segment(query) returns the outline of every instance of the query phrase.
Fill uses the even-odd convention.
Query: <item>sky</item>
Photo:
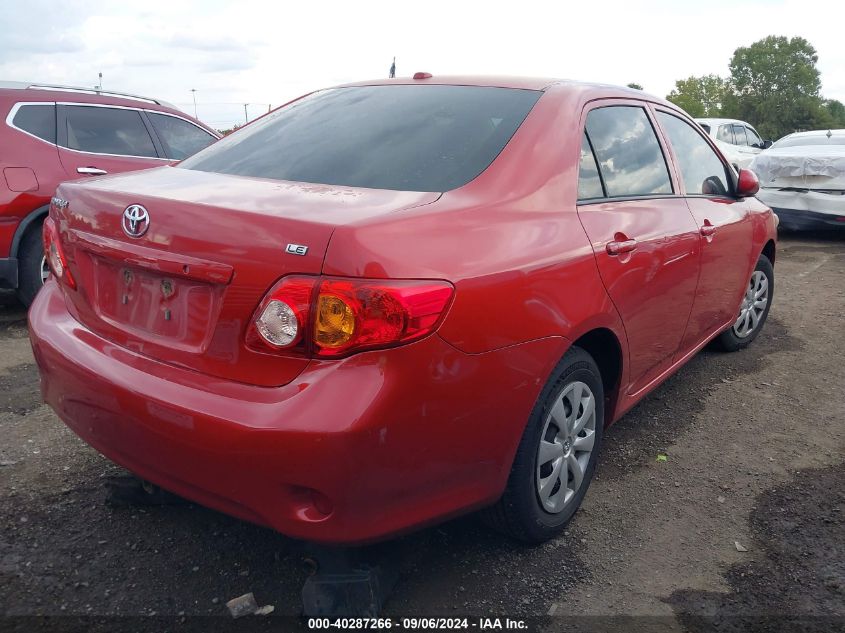
[[[666,96],[678,79],[712,73],[727,76],[732,51],[769,35],[803,36],[818,50],[823,96],[845,102],[845,46],[842,41],[845,6],[840,2],[793,0],[624,1],[608,0],[580,2],[428,0],[275,2],[206,0],[152,0],[115,2],[106,0],[0,0],[0,79],[94,87],[102,76],[102,88],[164,99],[193,115],[195,96],[197,117],[221,130],[313,90],[346,82],[385,77],[395,55],[398,77],[425,70],[435,75],[467,74],[544,76],[617,84],[636,82],[655,95]]]

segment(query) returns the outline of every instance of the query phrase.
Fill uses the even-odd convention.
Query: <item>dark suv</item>
[[[41,239],[41,225],[47,214],[50,200],[61,181],[159,166],[186,158],[219,138],[216,132],[170,105],[160,101],[136,96],[78,88],[0,81],[0,111],[6,123],[0,126],[0,223],[0,287],[17,289],[20,300],[28,307],[49,271],[44,264]]]

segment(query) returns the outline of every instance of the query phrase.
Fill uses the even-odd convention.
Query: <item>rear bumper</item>
[[[841,229],[845,228],[845,221],[838,218],[845,218],[845,196],[828,194],[816,191],[784,191],[773,188],[761,188],[756,197],[762,202],[773,209],[780,221],[780,227],[792,230]]]
[[[65,423],[94,448],[141,477],[203,505],[273,528],[292,537],[331,543],[357,543],[378,540],[491,503],[502,493],[523,427],[546,376],[565,350],[565,339],[546,339],[481,355],[465,355],[435,336],[404,347],[356,355],[343,360],[314,362],[289,385],[271,388],[229,382],[151,360],[100,338],[69,316],[59,284],[52,280],[42,289],[30,310],[30,336],[40,372],[43,397]]]
[[[16,289],[18,286],[18,260],[15,258],[0,258],[0,288],[9,289]]]
[[[778,227],[789,230],[845,230],[845,209],[841,216],[809,211],[772,207],[773,211],[778,217],[780,222]]]

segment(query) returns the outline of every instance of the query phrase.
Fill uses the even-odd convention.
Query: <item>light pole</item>
[[[191,90],[193,98],[193,102],[195,115],[195,118],[198,119],[197,112],[196,93],[196,89],[192,88]]]
[[[248,103],[244,103],[245,120],[245,124],[248,123],[248,111],[247,109],[249,104]]]

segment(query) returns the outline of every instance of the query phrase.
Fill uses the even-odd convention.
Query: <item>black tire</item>
[[[600,372],[592,357],[583,349],[571,347],[556,367],[539,397],[531,413],[516,453],[506,488],[500,500],[493,506],[482,512],[482,519],[493,528],[514,538],[528,543],[541,543],[559,535],[580,506],[594,474],[601,442],[604,423],[604,395]],[[594,442],[581,483],[570,500],[556,514],[547,511],[540,499],[538,461],[541,436],[546,426],[552,408],[566,392],[568,386],[579,382],[587,385],[591,391],[595,401]]]
[[[17,295],[19,299],[26,307],[30,306],[43,284],[41,272],[43,254],[42,229],[43,221],[37,221],[28,228],[21,241],[18,253],[18,284]]]
[[[755,326],[746,334],[741,336],[735,323],[718,336],[714,341],[716,347],[724,351],[731,352],[737,351],[746,347],[758,336],[766,321],[774,296],[775,283],[773,267],[770,261],[766,256],[761,254],[758,259],[752,278],[749,282],[750,287],[755,273],[761,273],[766,277],[767,285],[766,303]],[[744,313],[741,305],[738,317]]]

